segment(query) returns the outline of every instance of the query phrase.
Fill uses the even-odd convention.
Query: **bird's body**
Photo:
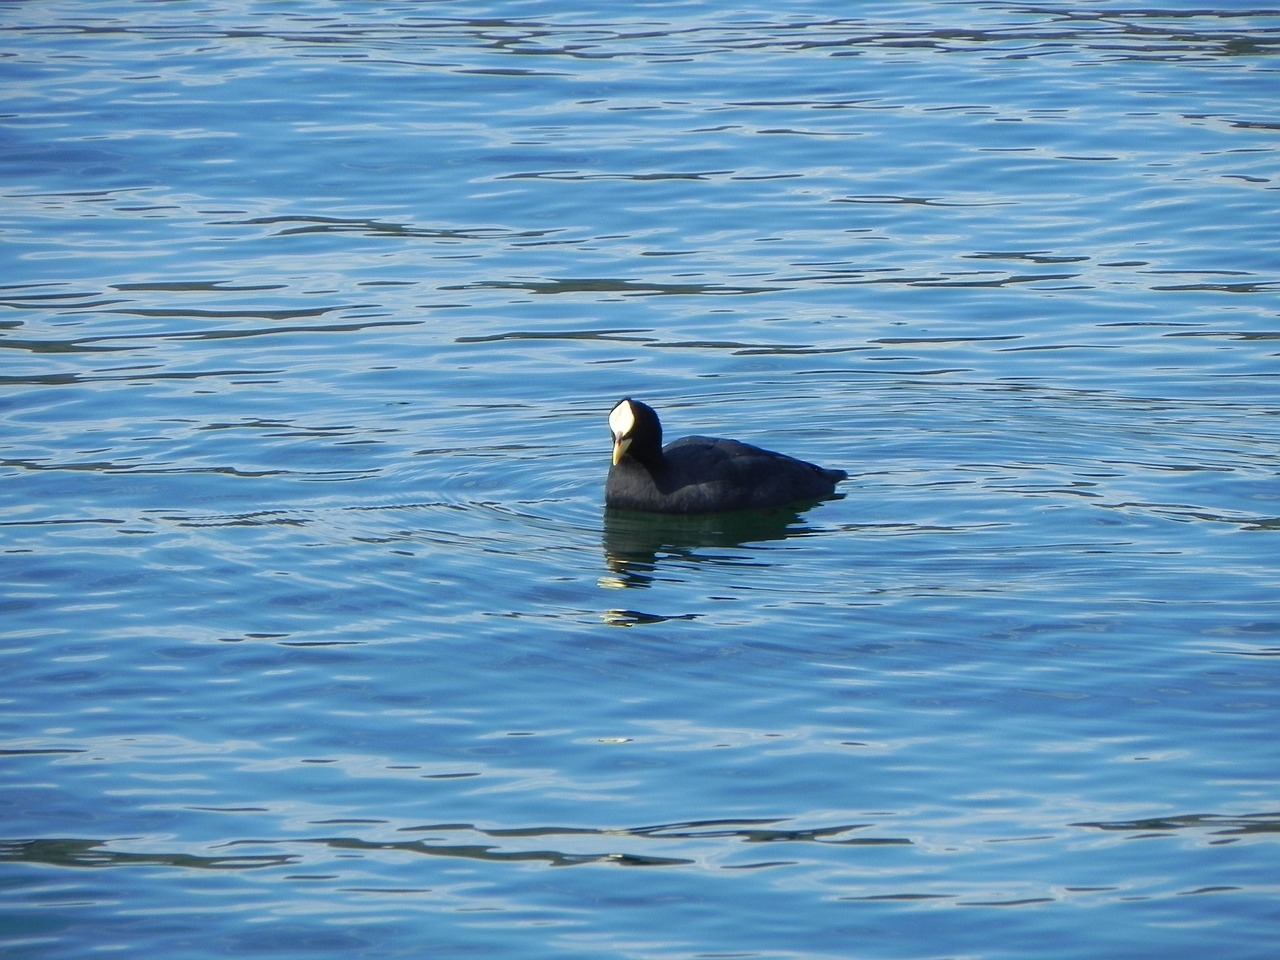
[[[700,436],[689,436],[662,447],[661,426],[656,413],[644,403],[627,398],[619,402],[609,419],[614,438],[614,461],[606,482],[605,503],[610,508],[660,513],[693,514],[762,509],[833,496],[835,485],[849,476],[845,471],[830,469],[739,441]]]

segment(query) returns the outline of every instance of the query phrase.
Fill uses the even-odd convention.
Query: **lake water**
[[[0,7],[0,663],[0,950],[5,957],[538,958],[1265,958],[1280,939],[1280,13],[1250,5],[906,2],[737,6],[721,2],[48,2]],[[851,471],[840,498],[805,511],[684,523],[603,514],[610,406],[628,393],[658,406],[670,434],[726,434]]]

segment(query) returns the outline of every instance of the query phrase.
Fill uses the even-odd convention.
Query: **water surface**
[[[925,2],[732,8],[715,2],[580,6],[553,12],[540,3],[68,3],[8,4],[3,14],[0,197],[0,645],[7,681],[0,697],[0,939],[6,956],[535,957],[1267,957],[1276,934],[1280,612],[1276,57],[1280,10]],[[680,523],[604,515],[608,409],[625,393],[657,405],[670,433],[728,434],[851,471],[841,499],[801,511]]]

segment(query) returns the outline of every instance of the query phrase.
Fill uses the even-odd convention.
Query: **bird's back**
[[[836,482],[847,478],[845,471],[822,468],[814,464],[735,440],[690,435],[664,447],[661,467],[651,470],[633,460],[625,460],[611,470],[606,486],[606,504],[619,508],[671,513],[695,513],[758,509],[832,496]]]

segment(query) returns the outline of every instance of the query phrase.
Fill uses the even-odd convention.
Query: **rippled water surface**
[[[1280,366],[1280,8],[1013,2],[733,5],[723,3],[49,2],[0,7],[0,654],[0,951],[7,957],[351,957],[1264,958],[1280,937]],[[670,433],[728,434],[851,471],[840,498],[806,510],[681,522],[603,513],[608,408],[626,393],[657,405]]]

